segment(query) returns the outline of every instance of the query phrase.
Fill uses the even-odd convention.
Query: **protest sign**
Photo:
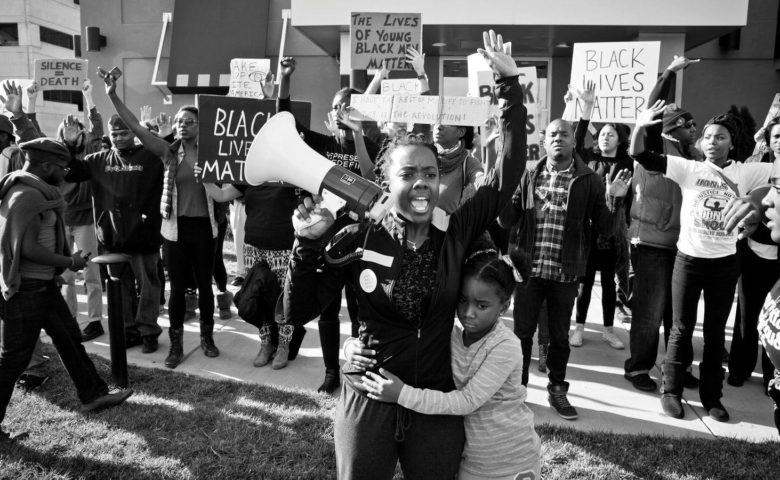
[[[411,79],[391,79],[382,80],[380,94],[398,95],[419,95],[421,92],[421,87],[419,79]]]
[[[350,103],[350,118],[363,121],[389,122],[393,103],[393,95],[352,95]]]
[[[404,123],[434,124],[438,122],[439,117],[441,97],[437,96],[407,95],[394,95],[393,107],[390,120],[393,122]]]
[[[271,116],[276,113],[275,100],[207,95],[198,95],[199,119],[198,150],[198,163],[203,169],[202,182],[217,182],[235,184],[246,184],[244,177],[244,163],[253,139]],[[311,115],[311,104],[307,102],[294,102],[290,103],[292,112],[298,122],[308,127]],[[280,163],[287,160],[279,158]]]
[[[489,115],[490,101],[488,97],[463,97],[443,96],[442,98],[439,119],[438,123],[447,125],[468,126],[482,126]]]
[[[370,69],[381,69],[384,61],[389,70],[406,70],[411,68],[406,59],[406,50],[411,47],[421,52],[422,36],[422,26],[421,13],[378,13],[352,12],[350,26],[351,68],[355,70]]]
[[[270,70],[270,59],[258,59],[236,58],[231,60],[230,65],[231,76],[229,86],[228,96],[234,97],[263,98],[262,87],[266,75]]]
[[[88,64],[87,60],[81,59],[37,59],[35,63],[34,78],[42,91],[55,90],[81,90],[84,82],[88,77]]]
[[[570,84],[582,87],[588,80],[596,83],[596,98],[591,121],[600,122],[634,123],[638,114],[646,108],[649,95],[655,84],[658,70],[660,42],[647,42],[579,43],[574,45],[573,52]],[[578,99],[575,105],[574,118],[579,118],[584,107]]]
[[[771,104],[764,122],[762,127],[764,127],[774,118],[780,115],[780,93],[776,93],[774,98]],[[762,138],[757,141],[754,149],[753,154],[764,153],[768,148],[762,136]]]

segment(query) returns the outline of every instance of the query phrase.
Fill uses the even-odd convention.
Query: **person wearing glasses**
[[[150,154],[161,159],[163,172],[161,172],[162,192],[155,212],[162,217],[163,253],[168,270],[171,290],[169,309],[170,326],[169,330],[170,350],[165,362],[167,368],[176,368],[183,359],[183,327],[185,315],[185,290],[193,271],[198,289],[201,347],[206,357],[217,357],[220,353],[213,340],[214,318],[214,296],[211,283],[214,261],[214,244],[218,231],[213,209],[213,204],[195,173],[197,158],[198,110],[195,106],[182,106],[174,117],[174,128],[178,139],[171,144],[156,136],[140,124],[136,116],[129,110],[116,93],[116,79],[100,67],[99,74],[106,84],[106,91],[119,116]],[[159,294],[155,300],[155,309],[159,309]]]

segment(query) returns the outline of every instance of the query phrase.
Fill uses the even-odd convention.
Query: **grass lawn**
[[[73,386],[49,345],[51,379],[32,395],[15,390],[4,425],[7,431],[29,431],[30,437],[12,444],[0,445],[0,479],[319,479],[336,478],[332,437],[333,397],[310,392],[204,379],[169,371],[130,367],[130,377],[135,394],[123,406],[97,414],[81,415]],[[776,442],[757,444],[736,440],[678,439],[661,437],[591,433],[544,425],[536,426],[543,440],[543,477],[547,479],[777,479],[780,468],[780,444]],[[92,356],[102,376],[109,378],[108,361]]]

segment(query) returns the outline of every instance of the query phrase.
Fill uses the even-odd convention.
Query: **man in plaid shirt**
[[[541,306],[546,299],[550,338],[547,362],[548,374],[548,401],[561,417],[572,420],[577,418],[576,409],[567,401],[569,383],[564,380],[570,351],[568,336],[571,316],[578,286],[577,279],[584,275],[590,241],[590,227],[596,228],[603,235],[609,235],[612,229],[612,216],[609,208],[615,208],[627,193],[630,172],[621,172],[607,190],[600,177],[574,154],[574,132],[570,122],[558,119],[549,124],[545,134],[545,148],[548,154],[537,165],[526,170],[514,195],[512,208],[501,214],[500,222],[504,227],[512,226],[510,248],[515,248],[527,261],[526,281],[517,287],[514,302],[515,332],[521,340],[523,353],[523,383],[527,384],[533,338]],[[607,195],[615,201],[607,202]]]

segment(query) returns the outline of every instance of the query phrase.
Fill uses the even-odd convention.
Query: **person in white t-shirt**
[[[739,232],[726,229],[726,207],[730,201],[759,186],[768,183],[772,169],[772,163],[741,164],[728,159],[738,137],[738,123],[729,115],[719,115],[709,120],[703,130],[701,145],[706,160],[699,162],[692,162],[680,157],[660,154],[645,150],[645,128],[663,120],[654,118],[664,112],[665,102],[659,101],[638,116],[629,152],[638,163],[648,170],[663,172],[667,177],[679,184],[682,193],[681,230],[678,242],[672,282],[673,326],[662,367],[663,385],[662,408],[666,414],[675,418],[684,418],[682,400],[684,365],[690,364],[693,354],[690,341],[696,324],[699,297],[704,294],[705,310],[703,324],[704,348],[700,371],[699,391],[702,404],[712,419],[723,422],[729,421],[729,414],[721,403],[723,375],[721,360],[725,339],[725,327],[730,311],[739,274],[739,259],[736,248]]]

